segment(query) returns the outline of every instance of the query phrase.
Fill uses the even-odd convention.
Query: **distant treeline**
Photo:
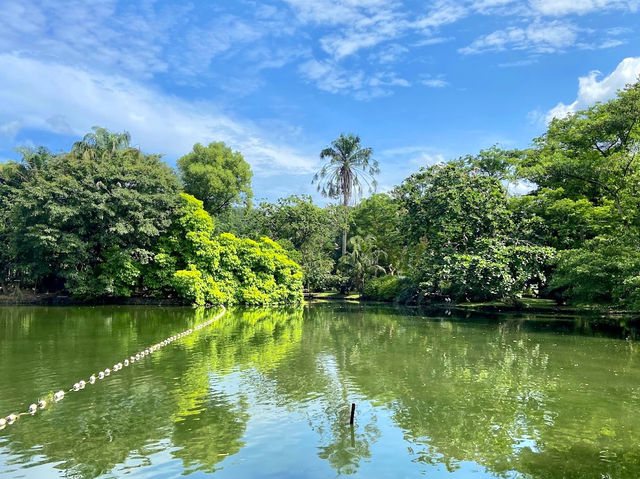
[[[218,227],[247,237],[269,236],[284,246],[302,265],[308,290],[358,290],[368,298],[408,302],[514,300],[524,295],[552,298],[560,302],[585,303],[640,309],[640,84],[629,85],[612,100],[552,121],[545,133],[526,150],[505,150],[495,147],[456,160],[423,168],[387,194],[375,194],[351,208],[335,205],[319,208],[307,197],[291,197],[253,207],[229,210],[219,218]],[[346,255],[340,252],[341,232],[346,225],[349,237]],[[530,192],[523,195],[509,192],[517,190]],[[350,144],[339,144],[342,152]]]
[[[506,150],[495,147],[445,163],[424,167],[386,194],[374,194],[351,207],[358,188],[364,179],[374,186],[378,167],[369,148],[361,148],[359,137],[342,135],[320,154],[329,161],[314,180],[338,203],[320,207],[308,196],[291,196],[272,203],[251,204],[251,170],[240,154],[219,143],[195,145],[192,152],[179,159],[177,173],[156,157],[129,146],[129,136],[97,128],[65,154],[53,155],[45,148],[21,149],[22,161],[0,164],[0,274],[5,287],[19,286],[45,291],[61,291],[87,298],[138,295],[177,295],[197,303],[233,301],[251,303],[287,302],[300,298],[302,286],[311,291],[329,290],[356,291],[371,299],[408,302],[514,300],[526,294],[559,300],[640,309],[640,82],[621,90],[615,99],[553,121],[528,150]]]

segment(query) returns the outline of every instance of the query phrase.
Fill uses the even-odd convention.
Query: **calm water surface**
[[[434,478],[640,478],[640,344],[633,329],[621,323],[590,322],[583,318],[553,318],[538,316],[450,317],[430,316],[416,310],[332,303],[308,305],[298,310],[235,309],[208,328],[172,344],[140,362],[80,392],[68,394],[63,401],[0,431],[0,478],[95,477],[165,478],[179,476],[229,478],[425,477]],[[218,312],[176,308],[130,307],[45,308],[5,307],[0,308],[0,416],[25,409],[42,395],[68,386],[174,333],[205,321]],[[357,403],[355,428],[348,425],[349,403]]]

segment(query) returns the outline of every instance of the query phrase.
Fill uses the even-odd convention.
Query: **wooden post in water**
[[[355,410],[356,404],[354,403],[351,404],[350,421],[350,425],[352,425],[354,424],[354,420]]]

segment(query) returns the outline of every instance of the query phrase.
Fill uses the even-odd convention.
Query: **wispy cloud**
[[[140,83],[123,77],[90,72],[72,67],[25,58],[17,55],[0,54],[0,70],[4,72],[0,77],[0,123],[5,125],[4,130],[15,133],[19,129],[31,129],[67,135],[80,136],[96,124],[118,131],[127,130],[131,132],[133,139],[148,151],[163,153],[176,157],[189,151],[195,142],[223,141],[242,152],[258,175],[266,176],[273,173],[306,174],[314,170],[315,161],[284,144],[272,143],[268,134],[249,122],[242,122],[216,110],[213,104],[187,101],[163,94]]]
[[[536,57],[531,57],[509,62],[504,62],[497,65],[501,68],[514,68],[527,66],[532,65],[538,63],[539,59]]]
[[[444,75],[433,76],[431,75],[426,75],[419,81],[423,85],[432,88],[443,88],[449,86],[449,82],[444,78]]]
[[[391,95],[393,87],[409,87],[410,83],[405,79],[399,77],[393,72],[381,72],[373,74],[367,74],[362,70],[355,70],[344,69],[331,60],[321,61],[313,59],[303,63],[300,67],[300,71],[307,80],[316,84],[319,89],[332,93],[354,94],[357,99],[364,100]]]
[[[552,16],[562,16],[570,14],[575,14],[582,15],[594,12],[601,12],[609,10],[619,10],[632,12],[636,12],[640,6],[640,1],[636,0],[531,0],[530,2],[532,9],[541,14]]]
[[[460,53],[467,55],[480,53],[488,51],[501,51],[509,49],[518,50],[527,50],[537,53],[552,53],[572,46],[577,42],[579,29],[572,23],[558,21],[546,22],[536,21],[525,28],[519,27],[510,27],[506,29],[494,31],[473,41],[469,46],[459,49]]]

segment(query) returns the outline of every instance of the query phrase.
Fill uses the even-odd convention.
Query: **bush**
[[[401,293],[407,288],[416,289],[411,287],[412,283],[408,278],[404,277],[386,275],[381,277],[373,278],[368,281],[364,288],[363,294],[362,296],[366,299],[389,302],[398,300]]]
[[[255,305],[295,303],[303,300],[302,272],[300,266],[289,258],[286,251],[277,243],[267,238],[262,238],[258,241],[238,238],[232,234],[213,235],[213,220],[202,208],[202,202],[189,195],[181,194],[181,204],[170,235],[163,239],[160,250],[146,271],[145,283],[152,288],[152,293],[161,294],[167,290],[188,302],[200,305],[208,304],[235,303]]]
[[[638,275],[640,268],[640,252],[637,247],[623,244],[615,238],[599,237],[585,243],[584,247],[560,252],[558,256],[557,268],[553,276],[550,286],[561,291],[563,297],[573,302],[582,303],[602,303],[620,305],[625,305],[635,308],[640,307],[640,279]]]
[[[452,299],[458,301],[478,301],[511,299],[520,298],[526,289],[536,291],[546,283],[546,271],[555,253],[553,248],[529,246],[512,246],[489,240],[482,243],[477,253],[447,255],[442,258],[434,258],[428,253],[420,270],[420,291],[427,297],[434,297],[440,299]]]

